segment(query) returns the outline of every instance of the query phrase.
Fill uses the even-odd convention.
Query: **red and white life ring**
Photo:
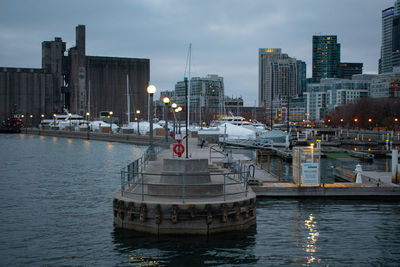
[[[178,155],[178,157],[182,157],[180,156],[184,153],[185,149],[183,145],[179,143],[177,144],[175,144],[173,148],[174,153]]]

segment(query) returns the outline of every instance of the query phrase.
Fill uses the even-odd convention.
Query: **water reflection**
[[[133,231],[115,228],[112,235],[115,250],[120,254],[121,258],[125,259],[125,264],[138,264],[154,266],[162,265],[171,266],[205,266],[209,265],[213,266],[218,265],[253,265],[257,264],[259,260],[254,251],[255,245],[256,226],[244,231],[212,235],[208,240],[206,236],[193,236],[189,238],[186,236],[160,235],[160,236],[144,234]]]
[[[107,148],[109,151],[113,149],[113,144],[112,143],[108,143],[107,146]]]
[[[307,237],[308,241],[307,240],[305,251],[311,255],[308,257],[308,261],[307,263],[309,264],[315,261],[317,259],[313,256],[317,251],[317,245],[316,245],[319,235],[319,233],[317,229],[317,223],[315,219],[311,213],[306,221],[305,219],[305,226],[309,232]]]

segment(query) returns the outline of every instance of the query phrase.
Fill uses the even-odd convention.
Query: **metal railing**
[[[249,169],[243,169],[243,167],[237,167],[238,171],[228,172],[210,172],[211,183],[189,183],[191,176],[197,176],[197,174],[179,174],[175,175],[156,173],[144,173],[144,161],[140,158],[130,164],[121,171],[121,195],[128,197],[138,197],[142,201],[153,197],[160,198],[165,197],[179,200],[183,202],[187,199],[192,199],[217,198],[224,201],[231,196],[236,195],[242,195],[247,198],[248,190]],[[162,178],[167,176],[173,180],[173,183],[163,183],[159,182]]]

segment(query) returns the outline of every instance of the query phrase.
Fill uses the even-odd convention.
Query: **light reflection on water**
[[[327,200],[317,199],[307,200],[285,199],[258,199],[257,226],[246,231],[205,237],[150,236],[113,228],[112,197],[120,187],[119,170],[138,155],[140,148],[131,145],[84,140],[23,135],[0,135],[0,167],[2,171],[0,178],[0,266],[77,266],[126,266],[153,265],[176,266],[213,266],[217,265],[232,266],[353,266],[380,265],[389,266],[400,261],[400,208],[398,202]]]

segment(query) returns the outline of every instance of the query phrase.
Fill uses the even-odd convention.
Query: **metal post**
[[[149,160],[155,160],[155,155],[153,145],[153,95],[154,94],[150,93],[150,108],[149,121],[150,125],[149,140]]]
[[[186,76],[184,79],[185,84],[185,88],[186,104],[186,137],[186,158],[190,157],[188,155],[188,151],[189,153],[188,141],[189,137],[188,132],[188,119],[189,113],[188,115],[189,110],[188,103],[189,103],[188,92],[188,80]]]
[[[182,202],[185,202],[185,178],[183,174],[182,177]]]
[[[144,177],[142,173],[141,178],[142,191],[141,189],[142,192],[141,194],[142,196],[142,201],[144,201]]]
[[[270,172],[270,155],[268,155],[268,172]]]
[[[224,193],[224,201],[226,201],[226,174],[224,174],[224,185],[223,189]]]
[[[165,126],[164,124],[165,128],[165,142],[167,145],[168,141],[168,103],[165,103],[164,110],[164,114]]]

